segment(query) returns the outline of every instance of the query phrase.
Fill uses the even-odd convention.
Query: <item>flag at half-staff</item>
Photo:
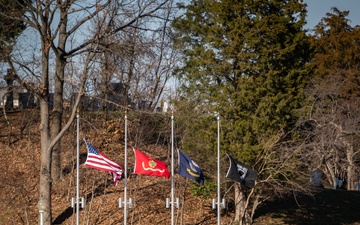
[[[86,161],[84,165],[88,167],[93,168],[99,170],[108,172],[113,176],[114,184],[117,185],[120,180],[121,179],[123,170],[122,171],[122,166],[111,160],[105,155],[96,149],[91,145],[84,139],[88,152]]]
[[[196,181],[200,184],[204,185],[204,176],[202,171],[200,167],[189,157],[179,150],[178,151],[178,157],[179,165],[179,169],[178,171],[179,175],[192,179]]]
[[[230,163],[230,165],[226,175],[227,179],[228,178],[241,183],[247,187],[252,188],[255,186],[255,182],[257,178],[257,176],[256,172],[249,167],[242,163],[238,161],[229,155],[228,156]]]
[[[168,178],[170,177],[170,173],[167,168],[167,164],[166,163],[152,158],[148,156],[142,152],[134,148],[133,148],[135,156],[135,161],[134,174],[139,174],[151,176],[159,176],[163,177]]]

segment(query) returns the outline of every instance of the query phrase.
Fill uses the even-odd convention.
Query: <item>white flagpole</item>
[[[174,223],[174,118],[173,113],[172,111],[171,120],[171,224],[173,225]]]
[[[218,113],[217,120],[217,219],[218,225],[220,225],[220,220],[221,216],[220,211],[221,213],[220,198],[220,116]]]
[[[124,177],[124,199],[120,198],[118,199],[119,203],[119,208],[123,208],[124,205],[124,225],[128,224],[127,223],[127,214],[128,216],[127,209],[129,205],[129,208],[132,208],[132,198],[129,198],[129,202],[127,202],[127,176],[128,171],[127,158],[127,128],[128,124],[127,115],[127,111],[125,111],[124,122],[125,120],[125,132],[124,137],[125,141],[124,154],[124,173],[123,171]]]
[[[171,206],[171,225],[174,225],[174,207],[175,205],[178,209],[180,204],[178,197],[175,202],[174,197],[174,118],[173,113],[172,111],[171,120],[171,195],[170,199],[168,198],[166,198],[166,208],[169,208],[170,204]]]
[[[79,133],[80,119],[79,112],[77,112],[77,154],[76,171],[77,174],[76,179],[76,225],[79,225],[80,216],[79,198],[80,198],[79,195],[79,158],[80,152],[79,145],[80,147],[79,136],[80,136]]]
[[[125,157],[124,161],[124,171],[124,203],[125,201],[124,208],[124,225],[128,224],[127,223],[127,111],[125,111],[125,147],[124,152],[125,150],[124,157]]]

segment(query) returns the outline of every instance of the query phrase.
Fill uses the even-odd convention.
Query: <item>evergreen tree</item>
[[[207,112],[217,112],[221,114],[222,134],[222,151],[230,154],[249,165],[256,167],[255,163],[269,142],[282,133],[286,133],[293,128],[298,116],[295,111],[302,106],[304,99],[303,90],[309,77],[309,71],[306,66],[311,57],[309,42],[304,29],[306,12],[306,5],[300,0],[193,0],[185,9],[184,15],[176,19],[173,24],[179,46],[182,50],[184,55],[184,62],[176,73],[183,82],[183,97],[200,105],[203,110],[206,105]]]
[[[23,7],[24,3],[23,1],[1,0],[0,3],[0,57],[0,61],[3,61],[11,51],[14,43],[17,37],[26,27],[25,23],[21,19],[25,12]]]

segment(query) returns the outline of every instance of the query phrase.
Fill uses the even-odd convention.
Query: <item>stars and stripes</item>
[[[113,176],[114,184],[117,185],[122,176],[122,166],[109,159],[109,158],[99,151],[97,150],[84,139],[86,145],[88,150],[88,153],[86,161],[84,165],[91,168],[108,172]]]

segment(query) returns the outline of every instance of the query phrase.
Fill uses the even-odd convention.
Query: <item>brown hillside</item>
[[[38,111],[34,110],[21,111],[7,113],[10,124],[6,122],[4,115],[0,113],[0,149],[2,157],[2,170],[0,178],[0,224],[30,225],[37,224],[39,219],[37,206],[38,198],[39,168],[40,161],[39,122]],[[360,225],[360,215],[357,211],[360,201],[360,192],[322,189],[313,197],[303,196],[297,199],[285,199],[267,202],[259,207],[255,214],[255,225],[280,224],[299,224]],[[118,209],[118,197],[123,198],[123,181],[116,187],[112,181],[111,176],[104,172],[84,167],[87,150],[81,139],[80,173],[80,195],[87,200],[86,208],[80,211],[80,224],[102,225],[123,224],[123,209]],[[133,198],[134,207],[128,210],[128,224],[150,225],[155,224],[171,224],[171,210],[165,208],[165,199],[170,197],[171,189],[171,180],[160,177],[155,177],[131,175],[128,180],[128,197]],[[70,206],[70,199],[75,195],[76,161],[76,126],[74,122],[71,128],[62,140],[62,176],[60,181],[53,184],[53,223],[66,225],[75,224],[76,219],[74,211]],[[170,130],[169,125],[157,126],[156,115],[147,114],[143,116],[129,116],[128,137],[128,162],[129,168],[133,168],[134,160],[133,152],[130,147],[134,146],[155,158],[165,161],[170,165],[170,155],[169,140]],[[104,153],[110,158],[123,164],[124,160],[124,124],[123,115],[115,114],[110,114],[109,121],[104,121],[102,113],[86,113],[81,116],[81,138],[85,138],[96,148]],[[211,197],[196,197],[191,194],[191,187],[196,187],[194,181],[175,175],[175,197],[179,197],[182,204],[179,210],[175,208],[175,224],[188,225],[210,225],[217,224],[216,211],[211,209],[211,198],[216,197],[216,191],[210,191]],[[233,209],[229,208],[222,213],[221,224],[231,224],[233,216]],[[213,182],[217,178],[209,178],[212,174],[204,174],[208,177],[205,182]],[[231,204],[230,191],[226,199]],[[226,178],[221,180],[226,183]]]
[[[0,146],[4,168],[0,176],[1,201],[0,224],[38,224],[38,212],[37,208],[40,155],[39,117],[36,111],[29,110],[21,112],[9,112],[7,115],[11,125],[7,124],[3,115],[0,116]],[[86,138],[94,147],[106,154],[109,158],[124,164],[124,118],[116,115],[109,121],[104,121],[101,115],[94,113],[81,116],[80,179],[80,195],[87,199],[86,208],[81,210],[80,215],[81,224],[123,224],[123,209],[118,209],[118,198],[123,196],[123,181],[118,186],[114,186],[110,175],[105,172],[100,171],[83,166],[87,150],[81,138]],[[128,197],[133,198],[134,205],[132,209],[128,209],[128,224],[171,224],[171,209],[165,209],[165,199],[170,197],[171,191],[171,180],[166,178],[135,175],[131,175],[128,181]],[[53,185],[53,224],[75,224],[76,218],[69,199],[75,195],[76,171],[76,122],[62,140],[63,149],[62,154],[63,171],[61,180]],[[190,194],[190,186],[195,185],[193,181],[175,175],[175,197],[179,197],[182,203],[180,209],[175,209],[176,224],[216,224],[216,212],[211,209],[212,204],[210,198],[194,197]],[[153,157],[167,162],[170,171],[170,149],[151,140],[151,131],[145,130],[141,125],[142,121],[129,119],[128,152],[128,164],[132,169],[134,162],[134,156],[130,146],[135,146]],[[231,213],[226,213],[222,218],[223,224],[228,224],[231,220]],[[143,135],[147,141],[140,140]]]

